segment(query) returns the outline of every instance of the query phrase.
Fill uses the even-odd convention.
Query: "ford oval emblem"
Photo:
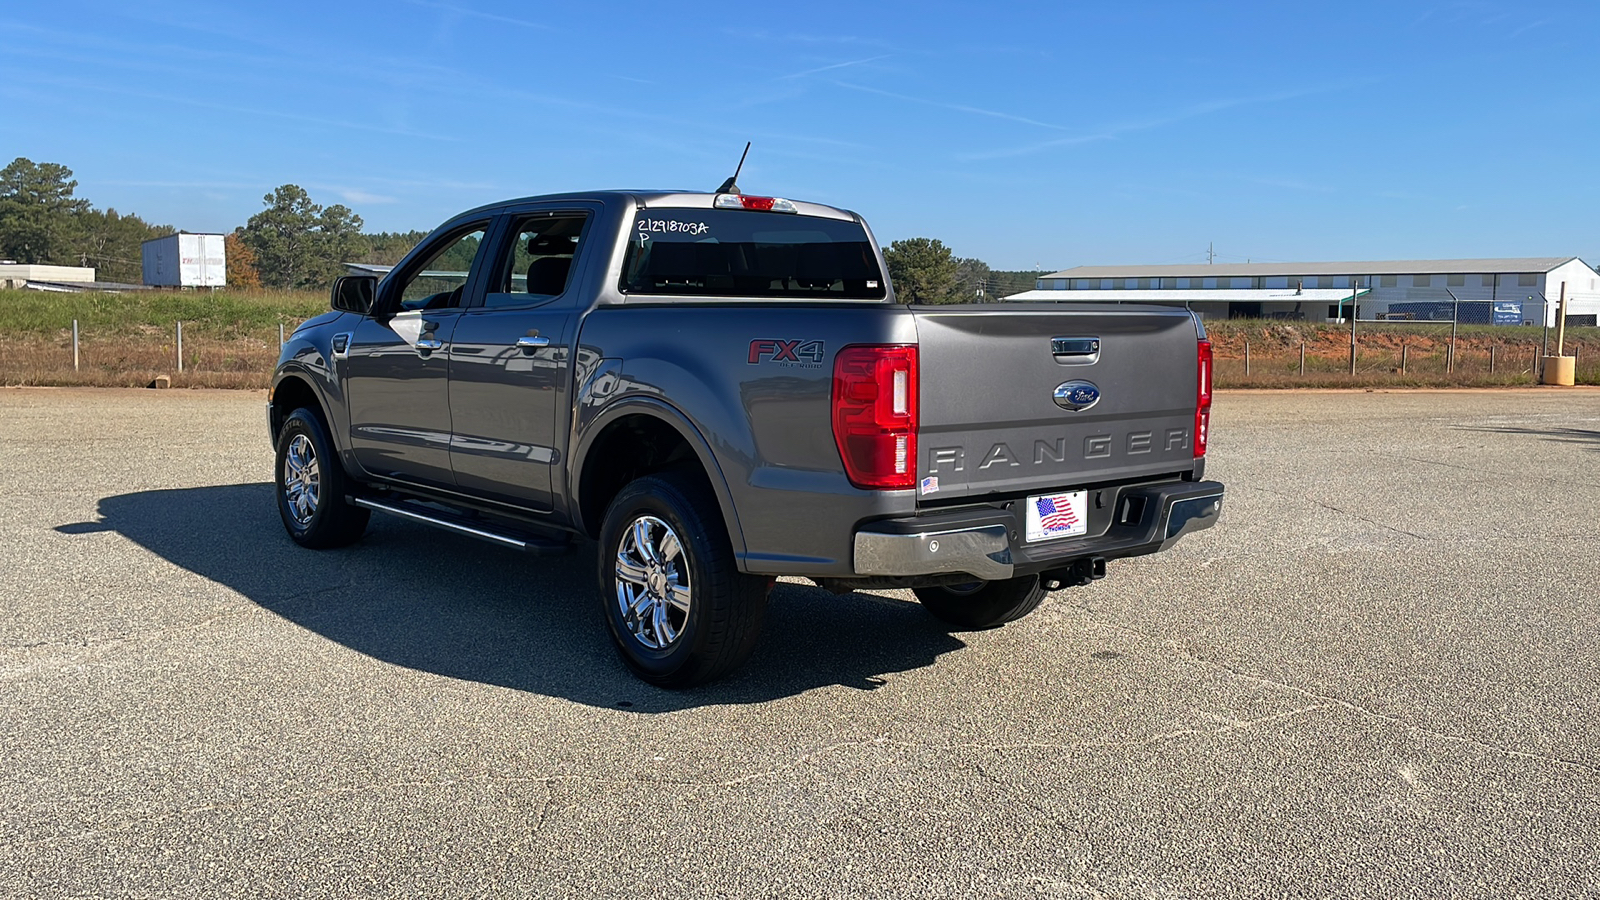
[[[1093,407],[1100,400],[1100,392],[1097,386],[1090,382],[1082,380],[1073,380],[1061,384],[1054,390],[1053,399],[1057,405],[1067,410],[1080,411]]]

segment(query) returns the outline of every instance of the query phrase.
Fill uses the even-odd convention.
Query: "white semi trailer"
[[[224,236],[220,234],[201,234],[180,233],[144,242],[142,246],[143,280],[144,285],[167,287],[196,287],[213,288],[226,286],[226,264]]]

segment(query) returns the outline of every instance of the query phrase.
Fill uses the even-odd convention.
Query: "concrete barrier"
[[[1541,361],[1540,382],[1543,384],[1554,385],[1571,386],[1575,384],[1575,356],[1544,356]]]

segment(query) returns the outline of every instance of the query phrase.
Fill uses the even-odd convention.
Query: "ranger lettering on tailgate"
[[[1014,467],[1023,465],[1044,466],[1064,464],[1067,460],[1067,438],[1059,438],[1053,441],[1034,440],[1032,460],[1026,462],[1006,442],[994,443],[982,457],[977,469],[982,471],[1001,463]],[[1121,446],[1125,455],[1133,456],[1153,453],[1156,433],[1150,431],[1129,432],[1120,443],[1110,434],[1093,435],[1083,438],[1081,458],[1087,460],[1112,458],[1115,447]],[[933,447],[928,450],[926,471],[931,474],[943,472],[961,472],[965,470],[966,452],[964,447]],[[1167,429],[1163,435],[1164,453],[1178,453],[1189,449],[1189,431],[1185,429]]]

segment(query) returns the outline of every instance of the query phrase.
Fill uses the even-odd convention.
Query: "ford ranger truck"
[[[736,192],[714,193],[612,191],[532,197],[475,208],[444,223],[383,277],[345,276],[333,285],[331,310],[300,325],[283,347],[268,400],[278,508],[290,538],[309,549],[352,544],[376,511],[533,553],[561,552],[577,541],[598,541],[597,603],[622,660],[643,680],[666,687],[691,687],[728,674],[751,654],[775,579],[798,575],[832,591],[910,589],[931,614],[959,629],[990,628],[1027,616],[1049,592],[1103,578],[1111,560],[1157,552],[1218,520],[1224,485],[1204,479],[1211,396],[1211,347],[1199,320],[1184,309],[1079,303],[912,306],[897,303],[877,241],[858,214],[826,206]]]

